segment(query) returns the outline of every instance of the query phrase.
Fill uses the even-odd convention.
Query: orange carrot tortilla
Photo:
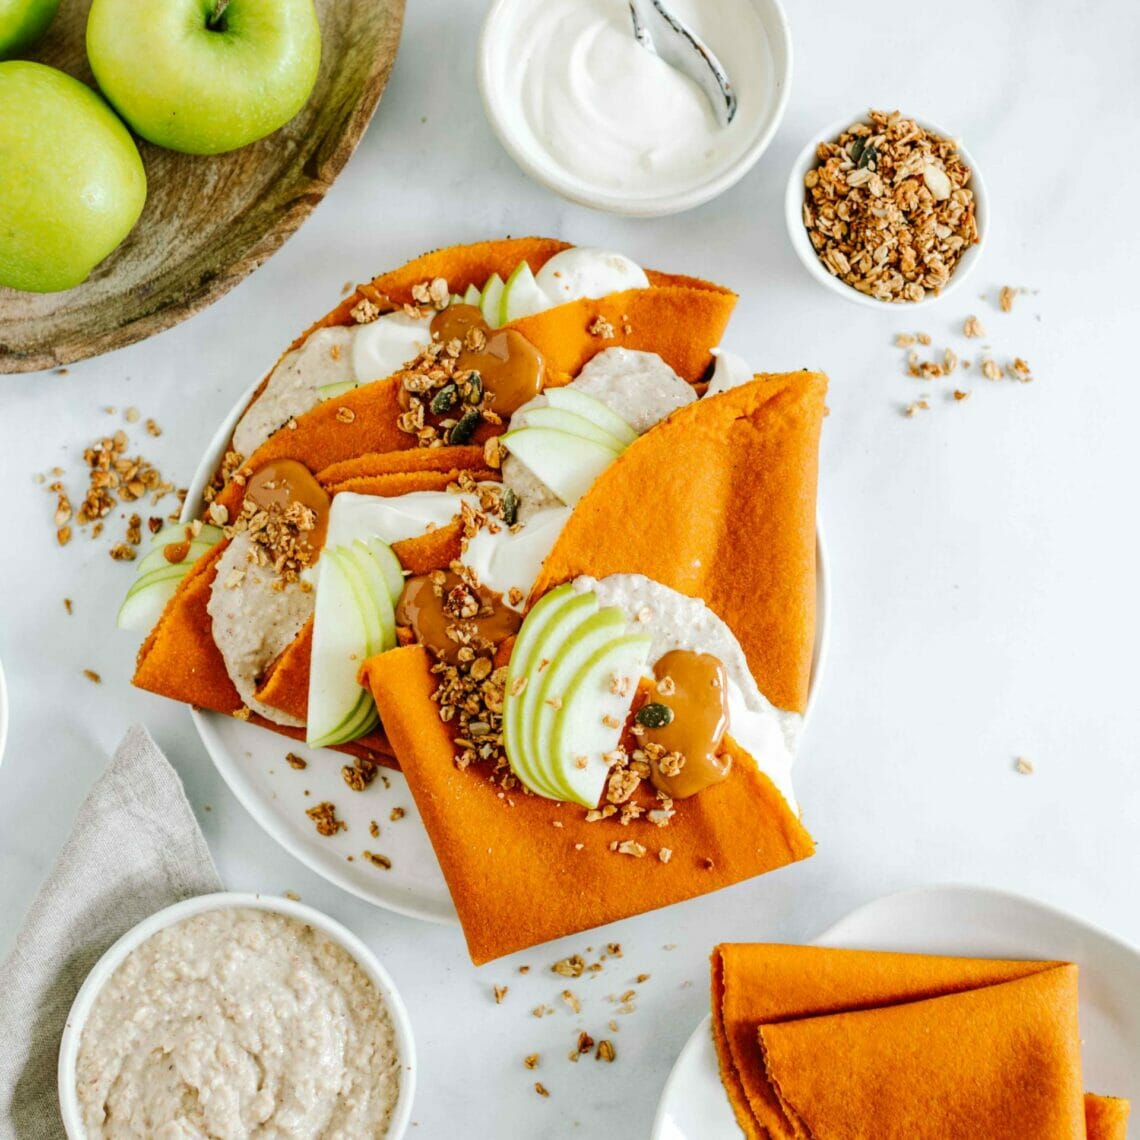
[[[815,631],[815,512],[818,444],[827,382],[822,374],[803,372],[759,377],[756,382],[687,405],[633,443],[596,481],[576,507],[542,568],[531,599],[578,575],[642,574],[689,596],[702,598],[736,633],[761,691],[778,707],[802,713],[806,705]]]
[[[722,945],[712,955],[712,999],[714,1036],[724,1084],[740,1126],[751,1140],[835,1140],[864,1136],[896,1140],[1082,1140],[1087,1106],[1081,1091],[1076,968],[1065,963],[993,961],[790,946]],[[1111,1104],[1103,1110],[1107,1119],[1120,1119]],[[1087,1110],[1095,1117],[1102,1111],[1099,1102]],[[1102,1140],[1119,1133],[1091,1132]]]
[[[813,842],[783,798],[746,752],[730,742],[734,762],[729,779],[680,805],[669,826],[660,830],[648,824],[624,828],[610,820],[586,824],[582,808],[529,795],[519,788],[507,796],[478,769],[460,770],[455,766],[453,739],[431,698],[436,684],[425,648],[412,644],[369,659],[362,671],[426,827],[458,911],[472,960],[479,964],[534,945],[709,892],[810,856]],[[634,838],[648,848],[643,858],[611,852],[609,842]],[[673,852],[668,864],[659,858],[665,846]]]
[[[1130,1103],[1127,1099],[1086,1094],[1085,1099],[1085,1111],[1087,1140],[1126,1140],[1128,1122],[1130,1115]]]

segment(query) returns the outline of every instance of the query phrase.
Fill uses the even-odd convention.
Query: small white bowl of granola
[[[389,976],[369,949],[345,927],[307,905],[271,896],[227,892],[187,899],[152,915],[120,938],[97,962],[75,998],[61,1041],[58,1072],[61,1111],[68,1140],[177,1134],[300,1137],[337,1134],[399,1139],[409,1123],[415,1082],[415,1052],[408,1015]]]
[[[989,213],[985,186],[971,154],[959,140],[929,120],[874,110],[838,121],[819,133],[795,159],[785,194],[785,216],[791,244],[808,272],[825,287],[849,300],[868,306],[931,304],[960,286],[980,259],[988,231]]]

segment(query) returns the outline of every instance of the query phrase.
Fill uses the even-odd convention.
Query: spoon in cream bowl
[[[726,128],[736,116],[737,97],[727,72],[713,51],[683,22],[670,11],[662,0],[629,0],[635,38],[642,47],[658,56],[665,62],[694,81],[705,92],[719,125]]]

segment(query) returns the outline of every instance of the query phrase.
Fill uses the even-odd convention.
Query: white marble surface
[[[909,885],[956,879],[1028,892],[1140,943],[1136,880],[1140,810],[1140,702],[1136,697],[1140,535],[1135,523],[1140,390],[1134,371],[1137,152],[1134,145],[1140,10],[1119,0],[1075,6],[968,0],[955,6],[791,2],[797,66],[789,111],[774,145],[749,177],[719,200],[687,217],[627,222],[570,206],[526,181],[492,139],[474,92],[473,53],[482,4],[413,0],[393,80],[365,141],[325,203],[274,259],[210,310],[153,340],[55,375],[0,377],[0,443],[8,512],[0,571],[0,654],[8,674],[14,715],[0,779],[0,952],[64,839],[73,814],[128,722],[144,720],[181,771],[226,883],[233,888],[296,892],[360,932],[388,963],[413,1016],[422,1061],[413,1135],[526,1136],[645,1135],[673,1056],[706,1009],[706,957],[714,939],[804,939],[866,899]],[[831,653],[799,766],[799,796],[820,852],[809,862],[728,891],[475,971],[457,933],[375,910],[315,878],[256,828],[214,773],[183,709],[128,687],[135,640],[113,629],[114,609],[132,571],[84,539],[56,548],[51,501],[32,476],[56,463],[77,474],[84,443],[112,423],[100,407],[135,405],[167,429],[144,449],[185,482],[221,414],[299,329],[335,302],[346,279],[363,279],[429,247],[501,234],[545,233],[620,248],[647,264],[721,279],[742,293],[728,343],[766,369],[821,367],[833,377],[820,480],[834,578]],[[781,199],[789,162],[815,127],[866,105],[898,105],[959,130],[984,165],[993,209],[989,247],[967,291],[921,313],[865,311],[822,291],[795,261],[783,230]],[[908,380],[893,335],[916,326],[978,359],[957,335],[968,312],[979,314],[1000,357],[1025,356],[1037,379],[1029,385],[968,380],[974,397],[954,405],[946,383]],[[547,967],[559,955],[620,939],[626,958],[586,985],[581,1018],[562,1008],[539,1022],[527,1012],[562,989]],[[614,1066],[564,1060],[578,1027],[604,1036],[608,993],[623,991],[638,972],[650,972],[634,1015],[621,1018]],[[1003,316],[993,302],[1002,283],[1039,289]],[[899,409],[929,393],[933,408],[911,421]],[[1032,758],[1035,775],[1015,774],[1016,755]],[[502,1007],[491,1000],[492,983],[511,984]],[[537,1074],[521,1066],[530,1051],[544,1054]],[[84,666],[103,674],[101,688],[82,678]],[[552,1091],[545,1101],[530,1088],[536,1076]]]

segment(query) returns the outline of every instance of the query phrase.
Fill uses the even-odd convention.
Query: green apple
[[[527,702],[526,695],[533,678],[538,671],[539,653],[547,635],[547,630],[556,620],[561,611],[581,596],[567,583],[548,592],[530,610],[518,632],[508,664],[503,713],[504,745],[512,769],[527,786],[537,791],[537,776],[530,771],[527,752],[528,735],[523,729],[523,709]],[[598,608],[595,597],[592,613]]]
[[[509,276],[504,286],[499,305],[499,317],[497,324],[501,326],[518,319],[541,312],[552,307],[552,302],[539,288],[535,282],[535,277],[527,262],[522,261]]]
[[[153,536],[147,554],[138,562],[134,580],[118,612],[116,623],[119,628],[142,632],[148,631],[157,622],[169,600],[197,561],[223,538],[222,529],[207,523],[194,534],[187,524],[180,523],[165,527]],[[184,542],[190,545],[186,556],[181,562],[171,563],[165,557],[165,546]]]
[[[461,303],[475,307],[479,307],[482,299],[482,293],[480,289],[473,284],[470,284],[461,299]]]
[[[525,427],[502,436],[502,444],[566,505],[572,506],[578,502],[597,478],[618,456],[618,452],[604,444],[549,428]]]
[[[480,308],[487,325],[493,328],[500,324],[499,318],[500,305],[504,284],[497,271],[487,281],[481,292]]]
[[[607,404],[571,386],[545,389],[544,393],[550,406],[570,412],[589,420],[627,446],[638,438],[637,432],[624,420],[610,409]]]
[[[140,155],[128,131],[101,98],[84,84],[53,68],[29,61],[0,62],[0,285],[41,293],[67,289],[83,282],[94,267],[123,241],[141,214],[146,197],[146,178]]]
[[[89,62],[102,91],[136,133],[159,146],[191,154],[214,154],[232,150],[266,136],[292,119],[307,101],[317,78],[320,59],[320,31],[312,0],[92,0],[86,38]]]
[[[594,441],[618,453],[625,449],[626,443],[603,429],[593,422],[573,412],[551,406],[541,406],[527,409],[524,414],[526,428],[549,428]]]
[[[0,0],[0,60],[15,57],[33,44],[46,30],[56,15],[60,0]]]
[[[550,745],[555,720],[560,716],[570,684],[596,651],[611,643],[625,633],[626,621],[623,612],[614,606],[600,610],[595,596],[594,601],[596,612],[563,633],[560,645],[549,640],[543,654],[550,656],[551,664],[537,677],[529,727],[531,752],[537,766],[540,780],[562,800],[575,798],[567,794],[567,785],[560,770],[564,759],[572,764],[575,755],[584,754],[584,750],[569,757],[553,755]]]
[[[560,782],[564,799],[592,808],[598,805],[609,776],[609,767],[604,758],[619,742],[632,703],[633,689],[625,696],[614,692],[613,677],[639,678],[644,672],[653,638],[645,634],[626,634],[596,650],[568,686],[545,747]],[[580,756],[587,758],[584,767],[575,761]]]

